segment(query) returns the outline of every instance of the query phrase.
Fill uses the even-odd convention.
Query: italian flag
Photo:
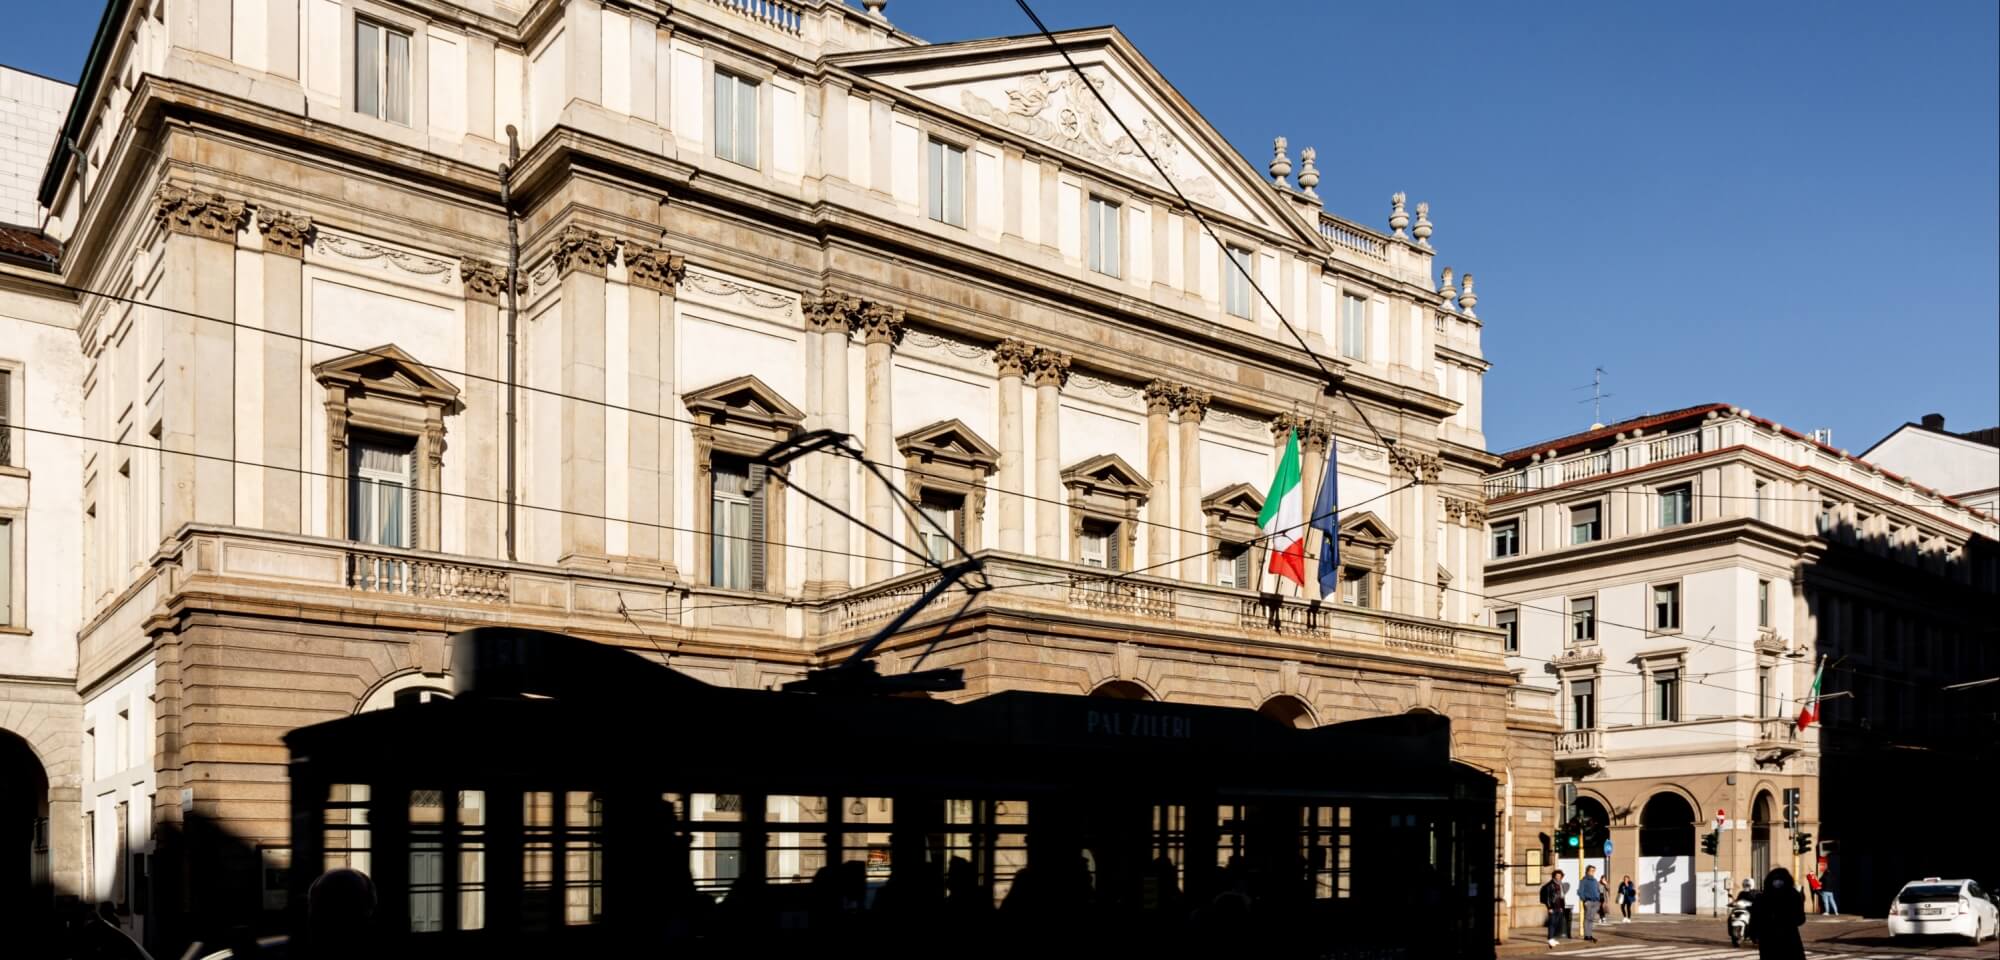
[[[1819,721],[1819,702],[1824,670],[1824,658],[1822,656],[1812,684],[1810,693],[1798,718],[1797,725],[1801,731]]]
[[[1303,587],[1305,574],[1304,549],[1307,529],[1303,522],[1300,450],[1296,430],[1288,431],[1286,447],[1259,517],[1259,526],[1269,543],[1268,571],[1289,579]]]

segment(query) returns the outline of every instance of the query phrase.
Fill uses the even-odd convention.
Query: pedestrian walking
[[[1636,886],[1629,875],[1625,875],[1617,889],[1617,896],[1622,916],[1622,922],[1629,924],[1632,918],[1632,908],[1636,898]]]
[[[1838,916],[1838,911],[1834,892],[1831,888],[1826,871],[1822,868],[1817,874],[1809,874],[1816,886],[1817,898],[1820,904],[1823,914]]]
[[[1751,911],[1748,934],[1757,942],[1759,960],[1804,960],[1805,956],[1800,930],[1804,922],[1804,904],[1803,897],[1789,871],[1781,867],[1770,871]]]
[[[1597,939],[1593,933],[1595,923],[1601,919],[1603,908],[1603,888],[1595,872],[1596,866],[1587,866],[1583,877],[1578,884],[1578,897],[1583,917],[1582,929],[1584,942],[1593,942]]]
[[[1547,911],[1546,921],[1549,947],[1558,946],[1558,939],[1563,936],[1566,925],[1565,916],[1565,894],[1562,882],[1564,875],[1559,868],[1553,872],[1547,882],[1540,889],[1538,898]]]
[[[1812,908],[1818,908],[1824,913],[1824,903],[1820,896],[1821,890],[1821,883],[1817,873],[1807,872],[1807,886],[1809,898],[1812,902]]]

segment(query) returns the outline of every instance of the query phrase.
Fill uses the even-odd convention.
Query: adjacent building
[[[88,441],[27,434],[38,489],[24,569],[57,571],[35,605],[66,612],[35,634],[70,705],[80,763],[48,758],[51,835],[58,890],[113,905],[128,927],[158,946],[281,910],[291,861],[282,733],[307,723],[450,692],[448,636],[479,623],[545,626],[636,649],[711,682],[768,688],[845,656],[925,589],[935,574],[848,515],[929,556],[952,552],[919,512],[984,558],[994,590],[923,613],[881,651],[881,670],[959,666],[970,696],[1020,688],[1237,705],[1301,726],[1418,709],[1452,717],[1456,756],[1502,781],[1497,827],[1509,852],[1552,813],[1551,713],[1521,698],[1482,603],[1483,476],[1481,323],[1472,278],[1436,266],[1428,207],[1395,195],[1382,231],[1322,211],[1315,153],[1279,141],[1262,171],[1243,161],[1116,28],[1062,34],[1080,76],[1040,37],[926,44],[838,1],[684,3],[113,0],[39,193],[60,258],[15,313],[50,317],[66,359],[5,356],[50,398],[22,429],[54,424]],[[1292,432],[1302,437],[1308,503],[1328,457],[1338,457],[1343,572],[1336,597],[1268,593],[1252,544],[1263,491]],[[756,454],[811,428],[848,432],[918,510],[850,461],[817,454],[768,477]],[[1533,923],[1532,873],[1496,865],[1495,907]],[[638,763],[671,746],[672,731],[626,731]]]
[[[1993,516],[1731,405],[1709,404],[1621,422],[1505,454],[1488,481],[1486,592],[1521,682],[1549,691],[1561,726],[1554,749],[1558,778],[1579,788],[1579,813],[1597,824],[1580,847],[1609,874],[1638,880],[1641,912],[1691,912],[1717,890],[1777,867],[1815,867],[1821,855],[1852,911],[1875,910],[1911,875],[1973,875],[1991,861],[1991,836],[1955,836],[1950,843],[1911,842],[1914,790],[1932,799],[1969,795],[1994,760],[1995,720],[1987,694],[1949,686],[2000,672]],[[1797,720],[1820,664],[1825,663],[1822,722],[1801,730]],[[1698,837],[1721,826],[1717,856],[1697,855]]]
[[[1945,493],[1965,505],[1991,515],[2000,514],[2000,425],[1961,433],[1946,430],[1943,414],[1925,414],[1918,423],[1905,423],[1860,455],[1869,462]]]

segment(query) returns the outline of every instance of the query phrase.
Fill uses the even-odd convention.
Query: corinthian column
[[[257,221],[264,240],[263,271],[263,328],[271,333],[263,336],[262,450],[261,459],[269,466],[262,479],[262,527],[288,533],[304,533],[303,484],[304,452],[300,434],[304,371],[302,332],[302,250],[312,241],[313,225],[311,217],[270,208],[259,208]],[[255,523],[257,518],[243,517],[238,522]]]
[[[466,257],[460,264],[466,318],[464,366],[469,375],[462,390],[461,434],[467,499],[461,504],[465,530],[464,551],[473,556],[492,559],[501,556],[501,447],[503,439],[501,388],[498,383],[504,375],[500,302],[505,286],[505,268],[484,260]]]
[[[1147,525],[1145,564],[1134,563],[1135,568],[1163,563],[1172,556],[1173,501],[1169,482],[1170,470],[1170,433],[1169,414],[1176,398],[1183,388],[1155,379],[1143,390],[1147,405],[1146,471],[1150,489],[1145,508]]]
[[[162,183],[156,194],[155,218],[166,233],[159,286],[151,299],[173,310],[158,312],[164,363],[159,447],[170,452],[154,458],[160,469],[161,529],[146,534],[144,553],[188,522],[233,523],[235,505],[233,451],[235,330],[226,324],[235,320],[236,292],[235,268],[236,236],[250,222],[247,204],[215,194]],[[329,470],[345,472],[344,461]],[[346,532],[344,513],[337,531]],[[221,324],[196,317],[220,318]]]
[[[999,381],[998,410],[999,432],[998,484],[1001,494],[999,501],[999,546],[1002,551],[1021,553],[1024,549],[1025,489],[1023,463],[1023,413],[1022,380],[1034,350],[1020,340],[1008,339],[995,346],[994,355]]]
[[[662,413],[674,394],[674,341],[673,316],[678,284],[685,275],[684,257],[662,248],[634,243],[623,252],[628,274],[628,342],[615,346],[628,352],[628,402],[635,412],[627,417],[628,445],[627,487],[628,559],[634,570],[670,576],[675,572],[672,536],[663,526],[673,526],[674,481],[671,421],[652,415]]]
[[[561,505],[567,512],[560,516],[559,562],[605,563],[606,465],[606,411],[605,274],[616,258],[622,241],[573,225],[565,228],[556,240],[555,265],[561,280],[561,352],[560,369],[562,429],[560,461]]]
[[[903,309],[876,303],[867,303],[861,310],[859,322],[865,345],[865,398],[866,414],[864,456],[877,465],[890,464],[894,455],[891,385],[893,350],[904,334]],[[882,483],[870,482],[865,489],[866,519],[869,525],[884,534],[893,535],[894,513],[890,490]],[[867,583],[888,578],[893,573],[889,553],[892,545],[882,537],[870,534],[865,572]]]
[[[1179,552],[1183,558],[1180,574],[1183,579],[1212,584],[1208,538],[1203,531],[1200,426],[1211,398],[1207,391],[1183,387],[1175,396],[1173,407],[1178,419],[1178,460],[1180,485],[1178,524],[1181,528]]]
[[[847,357],[850,333],[861,307],[860,299],[828,289],[819,295],[805,298],[803,306],[808,331],[818,331],[819,361],[819,393],[814,399],[822,428],[841,433],[849,432]],[[818,537],[808,536],[808,543],[819,549],[808,551],[807,595],[822,596],[846,590],[852,569],[847,554],[853,543],[849,523],[816,504],[809,504],[808,530],[818,530]],[[819,496],[847,511],[851,508],[851,464],[828,454],[806,458],[818,473],[808,480],[817,484]],[[821,570],[816,581],[810,560],[817,556]]]
[[[1062,545],[1063,513],[1056,505],[1062,499],[1060,473],[1060,391],[1068,379],[1071,360],[1069,354],[1038,347],[1030,359],[1030,375],[1036,390],[1037,443],[1035,495],[1043,500],[1036,509],[1036,554],[1044,559],[1061,560],[1064,556]]]

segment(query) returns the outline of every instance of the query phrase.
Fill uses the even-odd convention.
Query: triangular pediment
[[[1116,454],[1103,454],[1080,462],[1062,471],[1061,475],[1064,485],[1082,484],[1106,489],[1127,489],[1140,492],[1150,489],[1143,475]]]
[[[361,386],[372,392],[407,396],[413,399],[424,398],[447,403],[456,399],[460,391],[454,384],[394,344],[387,344],[319,363],[312,368],[317,381],[328,386]]]
[[[1265,499],[1263,493],[1247,483],[1236,483],[1221,489],[1203,498],[1202,504],[1204,513],[1224,519],[1246,519],[1253,524],[1262,511]]]
[[[961,465],[991,468],[997,463],[999,451],[986,442],[961,420],[955,418],[937,422],[907,433],[897,438],[897,448],[906,455],[926,460],[941,460]]]
[[[1393,544],[1398,537],[1374,512],[1365,511],[1357,513],[1342,515],[1340,525],[1342,539],[1351,539],[1359,542],[1386,545]]]
[[[1140,182],[1171,201],[1170,181],[1193,204],[1286,235],[1304,247],[1318,245],[1317,235],[1286,207],[1286,202],[1115,27],[1060,32],[1056,37],[1085,76],[1080,78],[1057,49],[1040,36],[990,39],[858,53],[833,58],[834,63],[858,74],[906,90],[952,112],[992,126],[1035,147],[1059,151],[1068,158]],[[1164,179],[1147,155],[1167,171]],[[1104,96],[1101,102],[1085,82]]]
[[[754,375],[744,375],[684,394],[683,403],[692,413],[708,415],[712,420],[739,420],[774,426],[797,427],[803,420],[803,412]]]

